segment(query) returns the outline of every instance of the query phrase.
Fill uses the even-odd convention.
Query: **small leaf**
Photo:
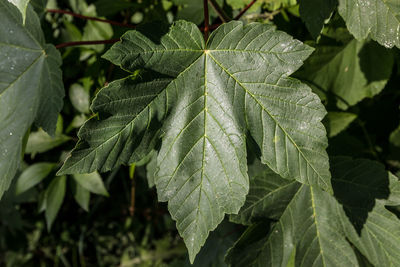
[[[344,112],[329,112],[325,119],[324,119],[328,134],[329,137],[333,137],[335,136],[347,128],[357,117],[357,115],[352,113]]]
[[[73,177],[76,182],[81,186],[87,190],[93,193],[105,196],[109,196],[109,195],[104,185],[101,176],[96,172],[92,172],[94,173],[84,174],[74,174]]]
[[[82,41],[99,40],[106,40],[112,38],[113,34],[113,30],[110,24],[95,21],[89,20],[88,20],[83,30]],[[88,5],[82,13],[88,16],[92,16],[97,17],[96,8],[93,4],[90,5]],[[104,50],[104,45],[92,45],[90,46],[86,46],[86,48],[88,47],[93,50],[97,52],[100,52]]]
[[[42,153],[50,150],[61,145],[70,140],[71,140],[71,137],[61,134],[57,134],[53,137],[51,136],[41,129],[38,130],[38,131],[30,133],[25,151],[26,154],[32,154],[32,157],[33,156],[38,153]]]
[[[394,146],[400,147],[400,126],[399,126],[390,134],[390,138],[389,139],[391,144],[396,145]]]
[[[89,211],[90,193],[90,191],[86,189],[79,184],[73,179],[69,179],[71,188],[72,188],[72,191],[74,198],[79,205],[80,206],[86,211]]]
[[[388,48],[395,46],[400,47],[400,5],[398,0],[339,0],[339,12],[345,21],[350,32],[359,40],[366,39],[368,35],[369,35],[380,44]]]
[[[88,92],[79,84],[74,83],[76,84],[72,84],[69,90],[69,97],[71,101],[71,103],[77,111],[81,112],[82,113],[89,113],[89,107],[90,97]]]
[[[46,190],[45,197],[45,214],[47,226],[48,231],[50,231],[52,225],[59,211],[64,199],[66,188],[66,176],[61,176],[59,177],[54,177],[52,181],[49,185]]]
[[[33,187],[39,183],[50,174],[50,173],[56,165],[57,164],[51,163],[40,162],[32,165],[25,169],[19,177],[16,184],[16,194],[18,195],[24,192]]]

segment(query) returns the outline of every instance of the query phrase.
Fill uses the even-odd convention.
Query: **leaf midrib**
[[[35,58],[29,66],[18,76],[17,76],[15,80],[10,83],[9,84],[0,94],[0,99],[6,91],[10,88],[22,77],[35,65],[44,54],[44,50],[43,53],[40,53],[37,58]],[[40,51],[39,49],[38,51]]]
[[[328,185],[319,173],[315,170],[314,166],[310,163],[296,143],[283,127],[278,122],[275,117],[271,115],[271,114],[258,100],[250,91],[248,91],[246,87],[235,77],[219,62],[209,53],[208,56],[210,56],[217,65],[233,79],[236,83],[242,87],[247,94],[251,96],[254,101],[270,116],[279,128],[283,131],[290,141],[296,148],[303,158],[312,169],[315,172],[326,187],[326,189],[330,187]],[[308,177],[306,177],[310,185],[310,177],[306,176]]]

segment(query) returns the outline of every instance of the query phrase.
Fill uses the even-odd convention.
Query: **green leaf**
[[[59,211],[64,199],[66,188],[66,176],[62,176],[58,177],[54,177],[54,178],[47,188],[45,194],[45,215],[47,226],[48,231],[50,231],[52,225]]]
[[[19,10],[22,16],[23,22],[24,25],[25,23],[26,17],[26,13],[27,7],[29,3],[30,0],[8,0],[8,1],[16,6]]]
[[[324,119],[328,134],[329,137],[333,137],[335,136],[347,128],[357,117],[357,115],[352,113],[344,112],[328,112],[328,114]]]
[[[334,187],[335,197],[315,187],[299,184],[298,190],[286,197],[291,199],[278,221],[269,232],[267,225],[261,223],[275,218],[276,214],[272,207],[266,208],[262,216],[258,216],[259,223],[248,229],[229,252],[226,259],[233,266],[287,266],[295,250],[294,266],[359,266],[353,249],[353,245],[375,266],[396,266],[399,261],[399,255],[400,221],[394,214],[385,209],[385,205],[399,205],[400,198],[399,189],[400,183],[396,177],[385,171],[384,166],[376,162],[368,160],[354,160],[348,157],[339,157],[333,159],[331,164],[333,189]],[[250,192],[243,208],[252,203],[254,198],[259,198],[263,196],[262,186],[256,185],[258,190],[253,190],[251,183]],[[268,171],[264,171],[264,178],[268,179],[270,175]],[[247,219],[252,218],[252,213],[247,212]],[[251,209],[260,210],[256,206]]]
[[[353,161],[349,158],[340,158],[332,162],[333,180],[334,187],[341,186],[345,188],[345,192],[336,190],[341,193],[338,197],[339,202],[342,204],[347,215],[352,210],[352,216],[346,216],[343,212],[341,218],[346,236],[353,245],[375,266],[398,266],[400,259],[400,221],[397,216],[386,209],[385,205],[392,206],[396,206],[400,204],[399,179],[392,174],[378,175],[382,173],[383,165],[370,161]],[[354,220],[360,223],[368,211],[368,216],[360,232],[360,227],[354,226]],[[372,198],[375,198],[375,205],[371,205]]]
[[[217,228],[216,230],[211,233],[204,246],[197,256],[195,261],[191,265],[187,259],[186,264],[182,267],[202,267],[206,266],[215,267],[227,267],[227,264],[224,262],[224,258],[227,251],[234,243],[239,236],[237,229],[237,225],[223,221]]]
[[[112,38],[113,34],[113,30],[110,24],[89,20],[88,20],[83,30],[82,41],[99,40],[106,40]],[[96,17],[97,13],[96,12],[96,7],[92,4],[87,6],[83,5],[85,7],[83,12],[82,12],[84,15]],[[100,52],[104,50],[104,45],[92,45],[90,46],[85,46],[86,48],[88,47],[96,51],[96,52]]]
[[[397,0],[339,0],[339,12],[346,22],[347,27],[352,34],[359,40],[366,39],[369,35],[380,44],[388,48],[395,46],[400,47],[400,2]]]
[[[60,67],[61,58],[54,46],[45,44],[38,17],[29,5],[27,9],[26,26],[22,26],[22,19],[18,9],[6,0],[0,0],[0,44],[0,162],[0,198],[9,185],[19,166],[22,150],[22,141],[25,134],[33,122],[51,134],[54,134],[58,113],[62,107],[64,93]]]
[[[42,153],[50,150],[61,145],[70,140],[71,140],[71,137],[61,134],[57,134],[53,137],[51,136],[41,129],[38,130],[38,131],[30,133],[25,151],[26,154],[32,154],[32,157],[33,156],[38,153]]]
[[[93,193],[106,196],[110,196],[109,195],[104,185],[101,176],[96,172],[92,172],[94,173],[84,174],[74,174],[73,177],[76,182],[81,186],[87,190]]]
[[[148,155],[151,155],[150,161],[146,164],[146,176],[149,188],[151,188],[155,186],[155,175],[157,171],[157,155],[156,151],[154,151]]]
[[[353,160],[347,157],[338,157],[331,161],[331,169],[333,177],[333,182],[334,194],[336,198],[341,205],[353,227],[358,232],[360,232],[368,218],[368,213],[374,208],[377,199],[387,199],[390,193],[388,172],[385,170],[384,166],[373,161],[367,160]]]
[[[70,184],[74,198],[79,205],[83,209],[86,211],[89,211],[90,193],[91,192],[83,187],[73,179],[69,179],[70,183]]]
[[[41,19],[43,17],[46,11],[46,7],[48,0],[29,0],[30,4],[34,9],[35,11]],[[50,6],[49,8],[51,8]]]
[[[72,84],[69,90],[69,96],[71,103],[77,111],[81,112],[82,113],[89,113],[90,97],[89,93],[84,89],[82,85],[78,84],[74,83],[76,84]]]
[[[249,166],[250,188],[248,196],[244,205],[240,210],[239,215],[231,215],[231,221],[242,224],[250,224],[264,218],[279,219],[295,192],[297,192],[300,186],[298,182],[291,180],[282,179],[282,177],[275,173],[260,162],[257,159],[253,164]]]
[[[237,213],[244,202],[248,189],[246,150],[246,135],[251,135],[260,147],[263,162],[285,177],[319,186],[330,191],[329,163],[325,149],[327,145],[326,132],[321,121],[326,112],[319,99],[307,86],[289,77],[312,52],[311,48],[269,25],[255,23],[244,26],[241,22],[232,22],[224,24],[214,31],[206,46],[197,25],[181,21],[171,26],[168,34],[146,36],[139,31],[130,31],[123,36],[121,41],[103,56],[133,74],[138,68],[148,69],[135,76],[116,81],[100,91],[92,105],[92,111],[99,113],[99,120],[91,119],[80,129],[78,145],[59,173],[90,172],[95,170],[106,171],[120,164],[130,164],[150,153],[162,133],[162,141],[157,160],[158,170],[155,181],[160,201],[169,201],[169,209],[188,248],[191,261],[204,243],[209,232],[221,222],[225,214]]]
[[[325,22],[331,15],[337,5],[337,0],[323,0],[325,1],[317,0],[299,0],[299,8],[301,19],[305,22],[306,26],[310,33],[315,40],[320,34],[322,29]]]
[[[229,249],[225,258],[225,262],[230,266],[250,266],[254,265],[261,250],[263,246],[267,240],[267,236],[270,229],[269,223],[263,222],[258,222],[260,223],[255,223],[249,226],[239,239],[235,242],[234,246]]]
[[[373,42],[360,42],[353,40],[343,46],[325,45],[318,46],[315,53],[308,59],[301,70],[295,74],[296,76],[306,81],[312,86],[315,91],[322,91],[328,95],[332,94],[336,99],[338,107],[342,109],[346,109],[350,106],[354,105],[366,97],[372,97],[380,92],[386,84],[392,72],[393,64],[394,63],[392,54],[386,49]]]
[[[357,261],[354,253],[350,245],[345,238],[336,209],[338,205],[334,198],[326,192],[315,187],[311,187],[306,185],[301,185],[286,208],[279,220],[271,230],[268,236],[268,240],[262,245],[262,249],[254,260],[253,266],[271,266],[275,267],[279,266],[286,267],[291,257],[293,249],[296,249],[295,262],[295,266],[357,266]]]
[[[391,144],[396,145],[394,146],[400,147],[400,126],[399,126],[390,134],[390,138],[389,139]]]
[[[39,183],[50,174],[50,173],[56,165],[57,164],[51,163],[41,162],[32,165],[25,169],[19,177],[16,184],[16,194],[18,195],[24,192],[33,187]]]

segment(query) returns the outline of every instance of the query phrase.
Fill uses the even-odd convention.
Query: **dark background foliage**
[[[23,166],[13,183],[0,202],[0,266],[184,266],[189,265],[186,249],[168,212],[166,204],[158,202],[156,192],[148,180],[147,161],[136,164],[132,180],[132,166],[122,166],[110,172],[101,174],[107,194],[90,194],[90,200],[84,200],[76,196],[76,181],[71,177],[67,177],[67,189],[60,208],[50,230],[47,229],[43,206],[44,195],[55,176],[56,167],[37,185],[21,194],[15,195],[21,173],[29,167],[39,163],[50,162],[59,167],[77,141],[77,131],[84,121],[90,117],[89,103],[103,86],[112,81],[126,76],[125,72],[100,57],[111,45],[106,45],[76,46],[61,48],[63,80],[67,95],[59,120],[56,138],[52,139],[39,129],[31,128],[30,142],[24,157]],[[316,48],[316,52],[294,76],[309,84],[321,98],[329,113],[324,121],[330,137],[328,150],[329,156],[344,155],[377,160],[395,174],[400,168],[400,130],[395,130],[399,126],[400,82],[400,55],[397,49],[389,50],[379,46],[374,41],[368,41],[356,56],[359,60],[359,71],[366,76],[365,87],[376,81],[385,80],[381,87],[385,88],[372,95],[364,95],[360,91],[355,100],[335,91],[335,84],[322,85],[308,74],[312,71],[313,58],[323,46],[341,51],[347,48],[352,37],[347,31],[341,18],[335,11],[323,31],[323,35],[316,39],[309,32],[299,13],[298,5],[295,0],[258,1],[241,19],[246,22],[257,21],[274,24],[279,29]],[[101,17],[131,25],[160,22],[170,23],[178,19],[186,19],[203,26],[202,1],[182,0],[96,0],[30,0],[40,18],[47,42],[55,45],[73,41],[118,39],[128,28],[90,21],[58,13],[46,12],[45,8],[67,10],[84,15]],[[195,266],[224,266],[224,255],[244,230],[244,226],[235,224],[226,219],[210,236],[195,262]],[[249,1],[232,0],[226,1],[218,1],[230,17],[236,16]],[[222,23],[213,10],[211,14],[211,24]],[[375,199],[388,197],[379,192],[371,197],[371,210]],[[345,103],[353,101],[345,111],[337,104],[341,101]],[[84,211],[82,202],[88,204],[88,211]],[[392,207],[393,213],[400,214],[397,207]],[[370,54],[378,54],[383,56],[373,58]],[[264,231],[270,226],[263,226]]]

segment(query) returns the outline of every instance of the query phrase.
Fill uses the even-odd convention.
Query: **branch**
[[[209,19],[208,4],[208,0],[203,0],[204,12],[204,38],[206,42],[207,42],[209,34]]]
[[[55,46],[58,49],[71,46],[89,45],[104,44],[111,44],[120,41],[120,39],[111,39],[109,40],[105,40],[87,41],[79,41],[62,43]]]
[[[246,6],[234,19],[235,20],[236,20],[240,19],[245,12],[258,0],[254,0]]]
[[[106,23],[117,26],[130,28],[134,29],[137,27],[134,25],[123,23],[118,22],[105,19],[101,19],[96,17],[87,16],[79,14],[74,13],[69,11],[57,9],[46,9],[46,12],[52,13],[65,14],[82,19],[89,20],[91,20]]]
[[[217,0],[209,0],[209,2],[216,12],[221,20],[221,21],[225,23],[231,20],[231,19],[225,12],[218,4],[216,1]]]

